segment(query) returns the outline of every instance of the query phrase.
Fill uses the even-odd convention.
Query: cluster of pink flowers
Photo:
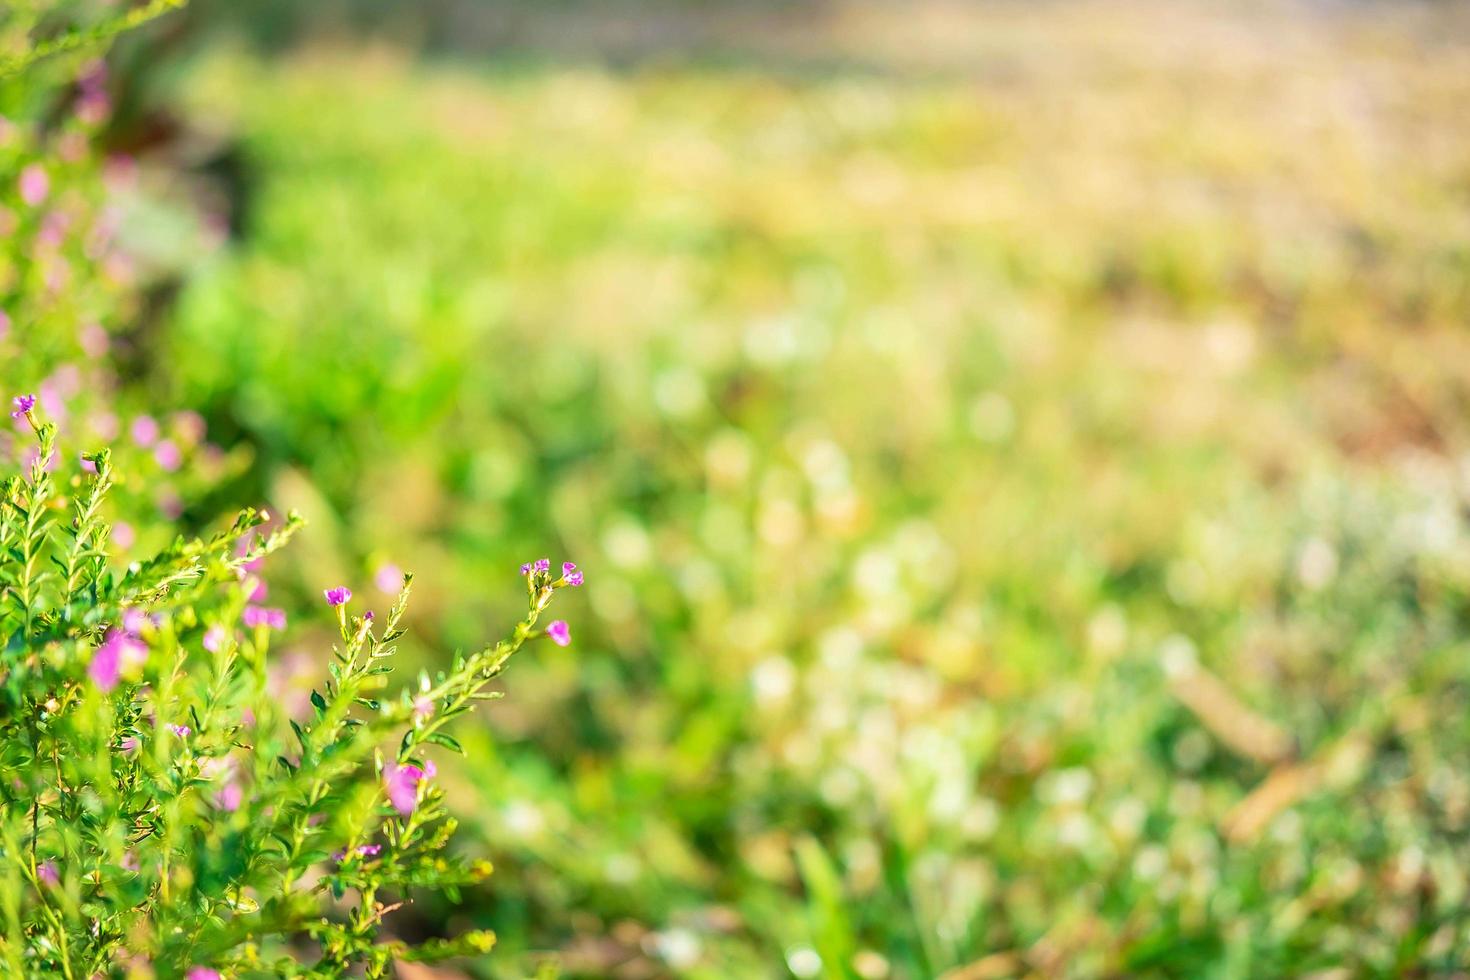
[[[577,587],[584,584],[584,575],[572,561],[563,562],[561,569],[562,574],[559,580],[549,581],[549,575],[551,564],[549,559],[543,558],[520,565],[520,574],[531,576],[531,587],[548,587],[555,588],[564,586]],[[545,628],[544,635],[561,647],[569,646],[571,640],[569,625],[564,621],[556,619]]]

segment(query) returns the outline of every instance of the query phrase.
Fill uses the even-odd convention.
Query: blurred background
[[[589,583],[560,608],[575,642],[531,649],[506,676],[506,698],[457,731],[469,755],[445,774],[469,847],[492,858],[497,874],[456,905],[424,895],[393,918],[407,935],[493,927],[501,946],[487,962],[405,976],[521,977],[551,963],[572,977],[994,978],[1028,976],[1452,976],[1470,965],[1470,11],[1455,2],[592,2],[198,0],[119,46],[108,63],[111,207],[142,299],[107,329],[123,393],[140,411],[202,415],[216,479],[157,505],[202,521],[241,502],[300,508],[311,527],[274,569],[273,600],[302,606],[340,580],[370,600],[396,567],[417,572],[411,641],[427,665],[499,635],[520,611],[519,563],[541,556],[580,563]],[[281,662],[287,698],[323,667],[324,638],[302,630]]]

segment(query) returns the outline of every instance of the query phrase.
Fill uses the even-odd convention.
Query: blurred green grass
[[[254,449],[257,463],[241,492],[305,510],[314,523],[292,570],[302,594],[391,560],[420,574],[415,630],[426,649],[471,645],[509,616],[519,562],[542,554],[579,561],[589,578],[570,650],[538,649],[517,667],[452,783],[463,813],[499,867],[490,888],[455,910],[422,909],[401,928],[428,929],[454,915],[500,931],[503,951],[486,969],[510,977],[551,951],[570,975],[969,977],[1023,975],[1285,976],[1338,968],[1362,976],[1463,966],[1469,790],[1464,678],[1470,550],[1466,524],[1470,136],[1454,124],[1470,91],[1463,49],[1414,14],[1231,20],[1202,9],[1060,6],[1037,14],[938,6],[842,19],[824,42],[887,67],[789,73],[748,65],[421,65],[389,49],[314,48],[271,63],[216,51],[178,80],[177,97],[193,130],[239,157],[233,240],[197,261],[156,339],[149,383]]]

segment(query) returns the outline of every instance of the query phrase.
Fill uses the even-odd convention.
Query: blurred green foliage
[[[175,87],[195,140],[232,159],[233,186],[201,185],[238,236],[198,260],[149,346],[139,381],[256,453],[246,490],[313,520],[297,556],[304,580],[364,580],[386,560],[419,573],[418,633],[453,646],[504,615],[487,584],[539,553],[578,560],[589,576],[573,648],[538,650],[483,735],[464,738],[475,768],[445,777],[451,798],[496,855],[490,885],[457,909],[402,912],[401,929],[431,929],[446,915],[496,929],[506,977],[552,952],[569,975],[980,977],[1020,975],[1288,976],[1341,967],[1356,976],[1448,971],[1464,963],[1470,790],[1465,674],[1470,577],[1466,198],[1470,140],[1455,122],[1470,94],[1462,50],[1436,39],[1419,15],[1236,22],[1130,6],[1102,29],[1082,9],[1051,7],[1039,31],[1018,12],[918,16],[887,9],[840,24],[834,41],[891,60],[891,71],[781,74],[750,68],[427,67],[381,51],[311,50],[271,64],[222,54],[200,61]],[[180,194],[167,168],[142,178],[159,194]],[[1145,44],[1162,16],[1174,44]]]

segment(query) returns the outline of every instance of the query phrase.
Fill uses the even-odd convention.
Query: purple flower
[[[533,567],[536,572],[545,572],[549,571],[550,565],[550,561],[546,558],[535,560]]]
[[[130,432],[132,438],[137,445],[144,447],[150,446],[157,441],[160,431],[157,421],[149,415],[140,415],[131,423]]]
[[[219,972],[211,968],[200,966],[195,966],[188,971],[185,980],[221,980],[221,976]]]
[[[44,884],[52,886],[58,885],[59,877],[55,863],[49,860],[42,863],[37,869],[37,876]]]
[[[202,645],[205,650],[212,653],[218,653],[223,647],[227,639],[227,632],[221,624],[214,624],[208,628],[203,637]]]
[[[31,412],[35,405],[36,401],[36,396],[32,394],[18,395],[12,400],[13,410],[11,413],[11,417],[18,420],[24,417]]]
[[[285,630],[287,623],[286,613],[283,608],[265,607],[251,604],[246,606],[242,614],[242,622],[249,628],[265,627],[277,630]]]
[[[429,761],[421,768],[414,764],[401,765],[390,765],[385,771],[385,782],[387,794],[391,803],[401,816],[408,816],[413,812],[417,804],[419,783],[436,775],[436,768],[433,762]]]
[[[562,565],[562,578],[566,585],[573,586],[581,586],[584,580],[583,573],[577,570],[575,563],[565,561]]]
[[[346,585],[324,590],[324,596],[329,606],[336,607],[340,607],[349,601],[352,595],[351,591]]]
[[[192,733],[192,729],[188,726],[182,725],[169,725],[168,728],[173,734],[180,738],[186,738]]]
[[[352,853],[358,857],[374,857],[381,853],[382,847],[376,844],[368,844],[356,847]],[[341,863],[345,861],[349,855],[346,849],[334,853],[333,858],[336,862]]]
[[[583,585],[584,581],[584,574],[580,571],[573,571],[564,576],[567,585],[575,587]]]
[[[24,168],[20,174],[18,184],[21,198],[26,204],[34,207],[42,203],[48,195],[50,187],[49,177],[43,167],[37,163],[32,163]]]
[[[560,620],[556,620],[549,624],[546,629],[546,635],[550,638],[558,645],[564,647],[568,646],[571,640],[568,624],[564,621]]]

